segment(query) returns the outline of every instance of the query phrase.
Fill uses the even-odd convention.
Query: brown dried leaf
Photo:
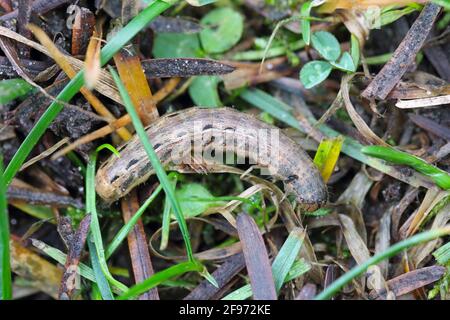
[[[71,48],[73,56],[84,54],[88,46],[89,40],[93,33],[95,24],[95,16],[88,8],[81,7],[80,10],[75,10],[75,15],[74,22],[72,26],[72,44]]]
[[[68,248],[68,252],[60,287],[59,294],[59,300],[65,300],[72,299],[74,292],[77,288],[77,281],[78,277],[77,272],[78,267],[82,253],[89,231],[91,216],[87,214],[80,223],[78,230],[75,232],[72,231],[70,225],[70,218],[61,220],[68,223],[69,229],[64,238]],[[58,223],[58,229],[60,229],[61,223]],[[62,226],[64,226],[63,222]]]
[[[228,258],[211,274],[217,282],[219,287],[217,288],[211,284],[208,280],[204,280],[193,290],[183,299],[185,300],[201,300],[218,299],[221,297],[217,295],[222,291],[221,289],[229,283],[233,277],[237,275],[245,266],[245,261],[242,253],[239,253]]]
[[[156,107],[156,103],[153,99],[151,91],[144,73],[142,64],[138,56],[130,55],[123,53],[117,53],[114,58],[119,74],[125,86],[142,121],[145,126],[149,124],[159,117],[158,111]]]
[[[102,32],[97,26],[94,30],[91,38],[86,52],[85,63],[85,71],[84,75],[85,81],[85,86],[90,90],[94,89],[96,86],[100,77],[101,66],[100,59],[101,42]]]
[[[244,255],[246,266],[250,279],[254,300],[276,300],[277,298],[272,271],[267,251],[259,229],[253,219],[249,215],[242,213],[237,216],[237,228],[240,240],[242,244],[242,250]]]
[[[396,297],[404,295],[425,286],[438,280],[442,277],[445,272],[446,268],[439,266],[432,266],[424,268],[415,270],[401,275],[390,280],[386,282],[390,292],[392,292]],[[372,299],[386,299],[386,289],[379,292],[371,291],[369,297]]]
[[[380,145],[387,146],[389,145],[385,142],[375,134],[356,111],[350,99],[349,90],[349,84],[354,75],[347,75],[342,78],[341,85],[341,90],[344,104],[348,113],[354,124],[360,133],[370,142],[374,144],[378,144]]]
[[[233,72],[236,69],[232,65],[218,61],[209,59],[189,58],[169,58],[167,59],[158,59],[142,60],[142,66],[145,71],[147,77],[152,78],[181,77],[188,77],[200,75],[221,75]]]
[[[49,262],[30,250],[21,245],[18,241],[12,239],[10,243],[11,253],[11,267],[13,272],[26,279],[30,280],[34,287],[35,287],[57,300],[59,287],[62,277],[62,271],[54,265]]]

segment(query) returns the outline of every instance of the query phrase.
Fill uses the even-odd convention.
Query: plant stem
[[[2,177],[3,173],[3,158],[0,153],[0,271],[1,275],[0,280],[0,300],[8,300],[12,299],[11,271],[10,262],[10,250],[9,243],[10,239],[9,226],[9,218],[7,208],[6,190],[6,186]]]

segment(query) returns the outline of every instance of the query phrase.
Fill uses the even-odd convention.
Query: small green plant
[[[0,81],[0,105],[6,104],[12,101],[17,98],[25,95],[32,91],[33,87],[24,80],[19,78],[15,79],[4,80]]]
[[[325,60],[311,61],[304,65],[300,72],[300,79],[305,88],[309,89],[323,82],[330,74],[333,69],[337,69],[346,72],[355,72],[357,67],[358,62],[353,59],[360,55],[355,53],[360,51],[356,41],[352,41],[352,55],[348,52],[341,53],[340,44],[334,35],[325,31],[318,31],[311,35],[311,44]],[[309,39],[304,33],[302,37]]]

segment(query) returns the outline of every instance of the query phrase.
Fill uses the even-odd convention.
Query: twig
[[[43,14],[55,8],[68,2],[74,2],[74,0],[38,0],[34,1],[31,7],[33,13],[42,14]],[[17,9],[13,11],[0,17],[0,22],[3,21],[7,21],[18,17],[18,11]]]
[[[140,283],[146,279],[151,277],[154,273],[153,267],[151,261],[148,244],[142,220],[140,218],[136,224],[128,235],[128,246],[130,253],[135,282]],[[121,204],[124,221],[126,224],[139,209],[139,204],[136,191],[134,190],[130,195],[122,199]],[[157,288],[154,288],[140,295],[139,300],[159,300]]]
[[[367,88],[363,91],[362,96],[368,99],[375,98],[382,100],[384,100],[391,91],[397,84],[413,62],[417,54],[422,47],[442,7],[433,3],[430,3],[425,6],[420,15],[416,20],[399,46],[394,53],[390,60],[377,75]]]

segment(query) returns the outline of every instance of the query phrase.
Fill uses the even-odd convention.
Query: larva
[[[261,168],[265,168],[272,177],[283,182],[286,194],[293,194],[304,209],[313,210],[324,204],[328,197],[327,189],[317,168],[303,149],[291,139],[285,135],[277,128],[261,121],[251,115],[228,108],[206,109],[195,107],[166,115],[146,128],[148,136],[159,158],[166,168],[182,167],[187,165],[199,168],[205,171],[213,171],[214,163],[223,164],[224,158],[232,154],[239,159],[245,159],[249,163]],[[111,156],[99,169],[96,176],[96,191],[106,202],[113,202],[124,196],[138,185],[145,182],[154,172],[137,135],[119,149],[121,157]]]

